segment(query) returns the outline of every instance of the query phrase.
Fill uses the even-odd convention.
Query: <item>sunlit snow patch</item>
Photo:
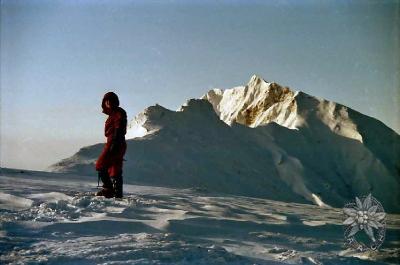
[[[1,209],[14,210],[20,210],[29,208],[32,205],[33,201],[29,199],[24,198],[1,192],[0,193],[0,207]]]

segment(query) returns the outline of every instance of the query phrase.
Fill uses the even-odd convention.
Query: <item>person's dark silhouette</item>
[[[109,115],[105,123],[104,133],[107,141],[97,161],[95,167],[103,184],[103,189],[96,193],[97,196],[104,196],[108,198],[115,197],[120,199],[123,195],[123,180],[122,176],[123,158],[127,147],[125,139],[127,120],[127,116],[125,110],[119,107],[119,100],[117,95],[112,92],[108,92],[103,96],[102,105],[103,113]]]

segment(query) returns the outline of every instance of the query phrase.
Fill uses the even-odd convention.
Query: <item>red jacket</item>
[[[115,107],[110,113],[104,112],[109,115],[105,123],[105,127],[104,132],[107,141],[96,163],[96,170],[99,171],[105,169],[107,170],[110,177],[113,177],[117,175],[122,174],[123,158],[126,151],[126,143],[125,138],[127,122],[127,116],[125,110],[120,107]]]

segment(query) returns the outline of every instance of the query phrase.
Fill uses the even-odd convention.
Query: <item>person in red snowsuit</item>
[[[125,110],[119,106],[119,100],[117,95],[112,92],[108,92],[103,96],[102,105],[103,113],[109,115],[105,123],[104,133],[107,140],[105,145],[96,163],[95,167],[103,184],[103,189],[96,193],[97,196],[104,196],[108,198],[114,197],[121,198],[123,193],[122,187],[123,185],[122,173],[123,163],[123,158],[127,148],[125,138],[127,122],[127,116]]]

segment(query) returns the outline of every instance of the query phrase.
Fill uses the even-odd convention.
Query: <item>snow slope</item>
[[[269,83],[254,75],[247,85],[226,90],[216,89],[211,90],[200,99],[189,99],[178,111],[172,111],[158,105],[148,107],[133,119],[127,134],[138,136],[128,140],[128,148],[124,170],[125,180],[129,183],[185,188],[196,187],[216,192],[272,199],[289,202],[312,203],[325,207],[331,206],[340,207],[357,195],[361,196],[371,192],[389,212],[400,212],[400,172],[399,157],[400,137],[392,130],[376,119],[371,118],[340,104],[311,96],[299,91],[293,91],[274,83]],[[58,172],[71,172],[90,175],[95,173],[93,164],[101,151],[103,143],[81,148],[75,155],[52,166],[51,170]]]
[[[86,192],[95,190],[96,181],[88,176],[69,174],[24,171],[3,169],[0,175],[0,264],[202,264],[206,265],[223,264],[370,264],[374,262],[381,264],[395,264],[399,257],[398,244],[400,221],[399,215],[387,215],[387,232],[385,242],[379,252],[359,253],[343,248],[342,210],[335,208],[322,208],[318,206],[231,195],[232,196],[192,189],[173,189],[160,187],[129,185],[125,185],[125,197],[121,200],[90,196]]]

